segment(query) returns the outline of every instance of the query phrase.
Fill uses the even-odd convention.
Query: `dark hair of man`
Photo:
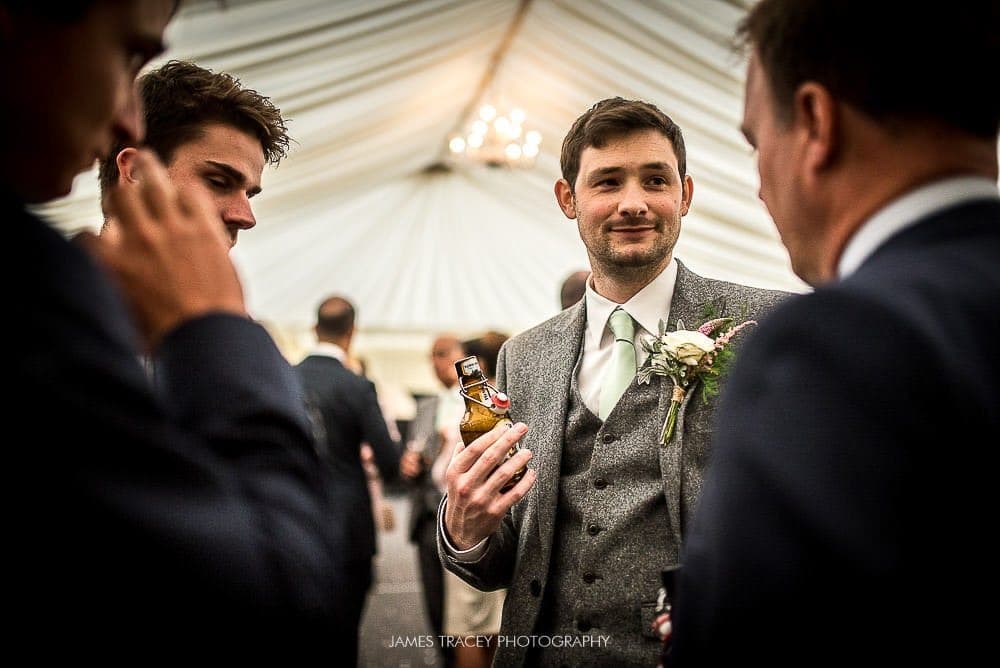
[[[29,14],[41,20],[67,24],[74,23],[81,19],[98,0],[81,0],[74,2],[40,2],[36,0],[0,0],[0,6],[7,8],[10,12],[20,14]]]
[[[81,20],[99,0],[0,0],[0,5],[12,13],[17,14],[34,16],[38,19],[55,23],[72,24]],[[172,14],[176,12],[180,5],[181,0],[174,0]]]
[[[169,164],[177,148],[201,137],[207,124],[218,123],[229,125],[256,137],[260,141],[266,162],[276,166],[286,154],[290,140],[280,110],[266,97],[251,89],[242,88],[239,80],[227,73],[216,73],[189,62],[172,61],[138,78],[137,84],[144,111],[146,131],[145,142],[165,164]],[[99,173],[102,192],[116,183],[118,178],[117,155],[125,146],[119,144],[101,163]]]
[[[976,85],[967,83],[968,77],[1000,64],[1000,3],[995,0],[957,0],[942,11],[907,12],[901,3],[864,0],[761,0],[744,18],[737,28],[737,47],[755,50],[768,80],[780,120],[789,121],[796,89],[807,80],[820,83],[839,99],[883,125],[938,122],[982,138],[996,137],[1000,125],[1000,87],[985,80]]]
[[[324,300],[318,308],[316,329],[318,334],[335,338],[343,336],[351,331],[355,322],[355,310],[352,304],[344,297],[334,296]]]
[[[575,121],[563,141],[560,160],[563,177],[574,191],[582,153],[586,147],[603,148],[609,140],[637,131],[651,129],[658,130],[672,143],[678,162],[679,176],[683,179],[686,173],[686,152],[681,130],[671,119],[654,105],[646,102],[615,97],[598,102]]]

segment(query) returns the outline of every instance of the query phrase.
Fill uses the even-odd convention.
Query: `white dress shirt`
[[[577,378],[578,387],[585,405],[596,415],[599,409],[601,392],[604,376],[612,360],[614,337],[608,326],[608,320],[612,312],[619,306],[628,313],[637,323],[633,340],[636,350],[637,367],[641,367],[648,356],[642,345],[642,340],[657,336],[659,321],[668,315],[676,282],[677,262],[673,258],[660,274],[625,303],[620,305],[596,293],[588,280],[585,294],[587,323],[585,327],[583,354]],[[684,323],[690,327],[701,323]],[[677,323],[668,323],[674,327]]]
[[[911,191],[889,203],[867,220],[848,241],[838,263],[838,278],[843,279],[855,272],[874,251],[893,235],[933,213],[978,199],[999,199],[1000,195],[997,183],[985,177],[962,176],[939,180]]]
[[[331,357],[338,360],[347,367],[347,355],[343,348],[335,344],[321,341],[316,343],[315,347],[310,351],[309,355],[322,356]]]

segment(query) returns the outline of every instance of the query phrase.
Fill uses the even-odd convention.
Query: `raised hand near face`
[[[179,193],[170,181],[164,168],[151,152],[143,150],[136,157],[135,178],[122,180],[109,194],[108,209],[113,219],[100,238],[86,233],[79,238],[115,276],[132,311],[138,328],[149,349],[154,349],[165,334],[188,319],[214,312],[246,315],[243,291],[235,269],[228,256],[229,244],[207,200],[197,192]]]

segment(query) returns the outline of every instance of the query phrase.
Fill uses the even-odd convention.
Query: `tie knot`
[[[614,310],[609,318],[609,327],[616,340],[624,340],[630,343],[633,342],[635,330],[634,321],[630,315],[624,310],[619,307]]]

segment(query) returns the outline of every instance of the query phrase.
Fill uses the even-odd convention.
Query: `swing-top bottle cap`
[[[509,409],[510,405],[510,401],[508,396],[502,392],[497,392],[492,398],[493,405],[498,409],[505,410]]]

